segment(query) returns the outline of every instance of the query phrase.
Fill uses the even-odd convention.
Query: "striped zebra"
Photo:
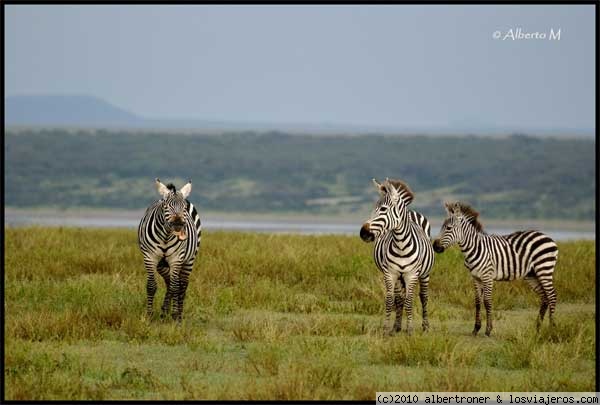
[[[359,236],[366,242],[375,241],[374,252],[374,259],[377,266],[382,273],[385,287],[385,314],[384,333],[390,335],[401,330],[403,306],[406,306],[407,320],[407,333],[412,334],[412,320],[413,296],[418,282],[423,318],[422,327],[425,332],[429,328],[427,308],[429,279],[434,260],[434,254],[429,236],[430,224],[422,214],[408,209],[408,205],[413,201],[414,195],[407,184],[399,180],[386,179],[382,184],[372,179],[380,195],[371,218],[362,225]],[[392,329],[391,325],[391,315],[394,305],[396,310],[396,319]]]
[[[472,334],[476,335],[481,327],[480,309],[482,296],[486,312],[486,335],[489,336],[492,330],[492,293],[493,281],[508,281],[524,279],[540,297],[541,303],[537,324],[538,330],[549,307],[550,311],[550,325],[554,325],[553,318],[556,302],[556,293],[553,283],[553,273],[557,261],[558,251],[556,243],[548,236],[538,231],[532,230],[514,232],[508,235],[489,235],[484,232],[476,211],[466,204],[458,202],[451,204],[445,203],[448,216],[443,223],[440,234],[433,244],[433,248],[438,254],[457,242],[465,257],[464,264],[471,274],[475,292],[475,325]]]
[[[147,274],[147,318],[151,319],[153,312],[153,299],[157,289],[157,284],[155,280],[155,270],[161,275],[165,282],[167,289],[161,309],[161,317],[167,316],[173,300],[173,319],[180,321],[182,317],[183,305],[190,274],[200,245],[201,224],[197,209],[186,199],[192,190],[191,180],[178,191],[173,184],[164,185],[157,177],[156,186],[159,194],[162,198],[156,201],[148,207],[138,227],[138,243],[144,259],[144,263]]]

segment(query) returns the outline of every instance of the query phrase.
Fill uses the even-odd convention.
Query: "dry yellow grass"
[[[380,276],[371,259],[371,247],[357,237],[275,235],[210,231],[203,236],[201,252],[190,280],[182,324],[144,319],[145,275],[134,231],[55,228],[6,229],[5,252],[5,385],[7,399],[372,399],[377,391],[595,391],[595,242],[559,243],[560,255],[555,279],[559,298],[554,331],[545,324],[539,335],[534,329],[538,300],[523,282],[496,284],[494,295],[495,327],[492,338],[470,336],[474,313],[470,277],[463,267],[460,253],[454,249],[436,257],[430,285],[430,333],[382,337],[383,291]],[[164,293],[164,285],[159,286],[158,301]],[[416,322],[421,315],[417,304]]]

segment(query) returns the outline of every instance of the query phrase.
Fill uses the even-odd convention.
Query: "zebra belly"
[[[530,263],[525,271],[520,271],[520,269],[515,271],[514,269],[509,270],[505,269],[503,272],[497,271],[494,278],[495,281],[511,281],[519,279],[522,279],[526,277],[535,277],[535,274],[533,270],[533,265]]]
[[[489,277],[491,274],[493,281],[509,281],[523,278],[531,270],[525,271],[521,271],[521,265],[517,262],[508,262],[505,260],[494,260],[490,259],[485,261],[484,263],[480,263],[476,268],[472,264],[465,261],[465,265],[469,270],[473,277],[479,280]],[[527,266],[531,268],[531,265]]]

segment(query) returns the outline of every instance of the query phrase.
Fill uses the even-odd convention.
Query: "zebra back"
[[[530,270],[532,265],[539,271],[546,275],[550,275],[553,273],[558,254],[558,248],[556,242],[546,234],[536,230],[528,230],[524,231],[519,231],[506,235],[501,236],[509,243],[524,270]],[[519,274],[520,277],[530,275],[531,271],[528,273]]]
[[[186,199],[186,202],[187,210],[191,217],[194,223],[197,233],[197,247],[201,246],[200,245],[201,233],[201,222],[200,217],[195,207],[190,201]]]

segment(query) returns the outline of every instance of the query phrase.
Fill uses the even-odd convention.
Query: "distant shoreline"
[[[200,208],[200,213],[202,220],[217,223],[235,222],[240,223],[284,223],[294,226],[320,226],[324,224],[330,224],[334,226],[359,226],[369,216],[369,212],[364,213],[331,215],[325,214],[313,214],[293,212],[273,213],[206,211]],[[62,219],[86,219],[90,221],[138,221],[142,216],[145,209],[112,209],[83,207],[62,209],[49,207],[37,208],[20,208],[7,206],[5,210],[5,223],[12,218],[26,218],[34,223],[38,220],[44,220],[50,218],[56,222]],[[595,233],[595,223],[586,221],[558,220],[550,219],[546,220],[532,219],[512,219],[506,220],[490,219],[481,218],[485,228],[499,228],[503,230],[537,229],[542,230],[557,230],[574,232]],[[429,217],[432,224],[432,235],[436,234],[444,218],[440,217]]]
[[[87,134],[100,135],[104,132],[118,131],[129,135],[146,134],[178,134],[192,136],[219,136],[234,133],[253,133],[257,135],[262,135],[275,132],[282,135],[316,137],[368,137],[372,136],[391,137],[411,137],[415,136],[433,138],[466,138],[470,137],[492,139],[506,139],[516,135],[545,139],[584,140],[594,140],[595,132],[583,130],[555,130],[557,131],[524,129],[472,130],[428,129],[413,128],[401,129],[379,128],[375,127],[355,128],[341,126],[337,127],[323,128],[313,125],[270,124],[270,126],[248,125],[229,126],[201,125],[183,125],[179,126],[171,124],[140,126],[130,126],[117,124],[111,125],[45,124],[12,124],[4,126],[5,130],[17,134],[23,132],[44,130],[49,131],[56,130],[65,131],[72,134],[82,133]]]

